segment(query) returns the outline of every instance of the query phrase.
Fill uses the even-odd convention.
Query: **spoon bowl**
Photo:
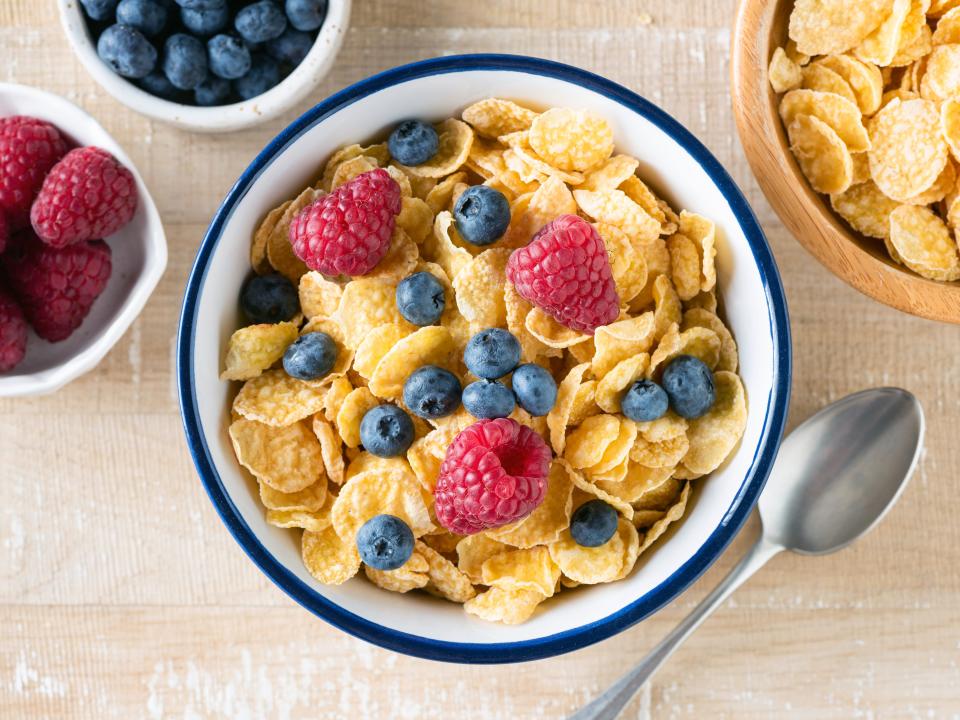
[[[816,555],[835,552],[857,539],[879,522],[901,494],[919,457],[924,429],[923,411],[913,395],[897,388],[879,388],[854,394],[825,408],[795,429],[783,446],[759,502],[765,537],[771,542],[796,553]]]

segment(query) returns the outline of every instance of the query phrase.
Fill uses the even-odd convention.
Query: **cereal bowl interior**
[[[377,75],[324,101],[284,130],[252,163],[221,206],[201,246],[187,288],[180,325],[178,375],[185,432],[201,478],[225,524],[254,562],[295,600],[338,627],[384,647],[414,655],[456,662],[507,662],[534,659],[567,652],[611,636],[647,616],[675,597],[715,560],[748,516],[769,472],[783,430],[790,388],[790,340],[784,295],[771,252],[745,200],[714,157],[680,125],[635,94],[589,73],[547,61],[511,56],[462,56],[426,61]],[[299,533],[267,525],[253,479],[237,464],[227,432],[234,387],[218,378],[229,337],[241,323],[236,300],[248,274],[250,236],[265,214],[309,184],[328,157],[342,145],[382,139],[397,122],[414,116],[438,121],[456,115],[473,102],[491,96],[509,98],[535,108],[563,107],[591,109],[611,122],[617,151],[639,158],[639,174],[673,205],[710,217],[718,226],[718,289],[727,322],[736,337],[749,412],[742,442],[722,467],[696,486],[685,521],[659,540],[656,552],[645,553],[627,580],[559,594],[524,624],[512,626],[488,623],[464,613],[460,607],[422,593],[390,594],[359,577],[338,586],[322,586],[311,577],[301,562]]]

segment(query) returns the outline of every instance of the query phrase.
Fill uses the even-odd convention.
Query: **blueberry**
[[[469,384],[463,389],[462,400],[463,406],[470,414],[479,419],[490,419],[507,417],[512,413],[515,407],[515,398],[513,392],[506,386],[499,381],[481,380]]]
[[[716,401],[716,392],[713,377],[709,368],[698,358],[688,355],[680,355],[672,360],[663,371],[662,385],[669,399],[670,407],[680,416],[687,419],[696,419],[707,413]]]
[[[254,53],[252,59],[250,71],[242,77],[234,81],[234,89],[243,100],[248,100],[266,92],[280,82],[280,69],[275,60],[262,53]]]
[[[310,332],[301,336],[288,347],[283,356],[283,366],[286,373],[292,377],[303,380],[315,380],[327,375],[332,369],[336,361],[338,352],[335,341],[327,334],[323,332]]]
[[[447,370],[433,365],[427,365],[419,368],[407,378],[403,390],[403,401],[414,414],[426,419],[435,419],[452,414],[461,402],[461,386],[457,377]]]
[[[177,33],[167,38],[164,47],[162,62],[163,71],[174,86],[184,90],[190,90],[195,88],[203,82],[207,75],[207,65],[206,50],[202,41],[192,36],[181,33]]]
[[[403,317],[414,325],[425,326],[437,323],[445,308],[445,294],[443,286],[436,277],[428,272],[421,271],[404,278],[398,285],[396,291],[396,301],[398,310]]]
[[[518,366],[513,372],[512,379],[513,391],[520,406],[533,416],[546,416],[556,403],[558,389],[555,380],[548,370],[537,364],[529,363]]]
[[[377,406],[366,412],[360,424],[360,439],[365,450],[379,457],[394,457],[403,455],[414,441],[414,427],[411,418],[398,406],[386,404]]]
[[[138,79],[146,76],[156,67],[157,53],[153,45],[136,29],[126,25],[115,24],[105,29],[98,39],[97,50],[99,57],[119,75],[129,78]]]
[[[144,35],[151,36],[158,34],[166,24],[167,16],[167,10],[164,5],[154,0],[122,0],[116,8],[116,17],[118,23],[129,25],[141,31]]]
[[[388,140],[388,148],[392,157],[402,164],[410,166],[419,165],[426,162],[435,156],[439,148],[439,139],[434,127],[420,120],[407,120],[398,125],[391,133]]]
[[[646,422],[655,420],[663,416],[667,411],[669,402],[667,394],[661,386],[650,380],[638,380],[628,389],[621,402],[621,410],[626,417],[637,422]]]
[[[251,55],[243,41],[235,37],[223,34],[219,34],[207,41],[207,55],[209,68],[214,75],[228,80],[240,78],[247,74],[251,67]]]
[[[164,99],[172,101],[179,101],[181,91],[174,87],[173,85],[162,71],[156,69],[150,73],[139,81],[139,86],[151,94]]]
[[[219,77],[210,74],[194,91],[194,97],[197,105],[203,107],[209,107],[227,104],[231,95],[231,86],[228,81]]]
[[[396,570],[406,563],[413,551],[415,540],[412,531],[402,519],[392,515],[382,514],[375,516],[363,524],[357,534],[356,543],[361,560],[370,567],[382,571]]]
[[[520,344],[512,334],[502,328],[488,328],[477,333],[470,339],[464,352],[464,361],[468,369],[478,377],[486,379],[497,379],[511,372],[518,365],[520,358]]]
[[[321,26],[325,17],[327,8],[327,0],[285,0],[285,11],[291,25],[298,30],[305,31],[315,30]]]
[[[221,7],[209,9],[199,9],[181,8],[180,13],[181,21],[185,28],[199,36],[210,36],[226,28],[230,19],[229,8],[225,5]]]
[[[292,66],[296,66],[300,64],[310,51],[314,43],[314,39],[312,35],[306,32],[299,31],[289,27],[281,36],[265,43],[265,49],[268,55],[280,62],[286,63]]]
[[[469,243],[480,246],[489,245],[504,235],[509,225],[511,216],[509,203],[504,195],[495,189],[485,185],[475,185],[463,192],[455,204],[454,213],[456,228],[462,238]]]
[[[98,22],[111,20],[114,16],[115,11],[117,4],[117,0],[79,0],[87,16],[91,19]]]
[[[175,0],[178,5],[183,8],[197,10],[208,10],[220,8],[226,6],[226,0]]]
[[[589,501],[578,507],[571,517],[570,528],[570,534],[577,544],[584,547],[599,547],[608,542],[617,530],[618,522],[618,515],[616,510],[604,501],[598,499]]]
[[[286,28],[287,20],[282,10],[271,0],[261,0],[241,9],[234,18],[234,27],[244,40],[253,43],[265,42],[280,36]]]
[[[298,290],[289,280],[278,274],[252,277],[243,287],[240,298],[241,308],[251,323],[277,323],[292,319],[300,310]]]

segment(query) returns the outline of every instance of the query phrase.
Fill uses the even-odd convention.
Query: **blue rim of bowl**
[[[217,211],[200,246],[186,286],[178,334],[177,373],[182,418],[188,446],[202,482],[221,519],[252,561],[277,585],[304,608],[344,631],[386,649],[422,658],[457,663],[507,663],[541,659],[570,652],[611,637],[647,617],[683,592],[717,559],[747,519],[767,479],[782,438],[790,396],[791,364],[791,341],[785,294],[772,252],[753,213],[736,184],[712,154],[682,125],[646,99],[611,81],[578,68],[546,60],[516,55],[478,54],[429,59],[391,69],[354,84],[320,102],[288,126],[261,151],[236,182]],[[394,630],[353,614],[313,590],[270,554],[241,516],[224,487],[210,455],[201,423],[194,388],[193,350],[199,299],[209,263],[228,218],[262,171],[295,140],[319,122],[364,97],[400,83],[429,76],[470,71],[510,71],[564,80],[609,98],[651,121],[683,147],[703,168],[723,194],[740,225],[756,260],[767,298],[769,329],[774,350],[772,386],[760,439],[744,481],[721,522],[692,557],[654,589],[601,620],[544,637],[515,642],[483,644],[442,641]]]

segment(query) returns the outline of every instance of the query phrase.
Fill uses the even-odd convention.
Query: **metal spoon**
[[[775,555],[784,550],[810,555],[830,554],[853,542],[877,524],[900,496],[918,460],[924,433],[924,420],[921,405],[911,393],[894,387],[862,391],[831,404],[803,423],[784,441],[771,474],[758,502],[763,529],[759,540],[706,598],[633,669],[621,678],[601,696],[572,715],[569,720],[614,720],[632,697],[678,647],[728,596]]]

